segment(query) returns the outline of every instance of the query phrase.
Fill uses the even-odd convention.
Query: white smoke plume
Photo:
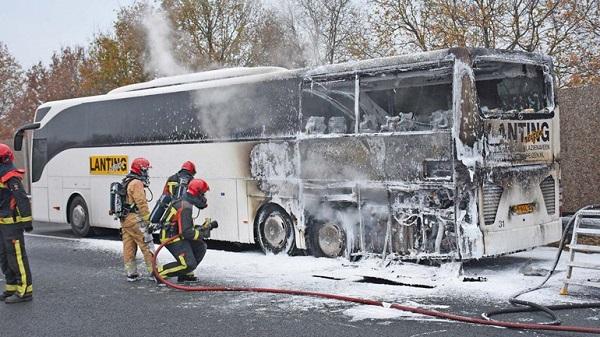
[[[174,32],[166,13],[159,9],[154,9],[149,6],[144,13],[142,23],[146,36],[148,52],[149,56],[145,65],[146,71],[151,74],[155,74],[159,76],[169,76],[182,74],[191,72],[187,68],[179,63],[173,54],[173,40]]]

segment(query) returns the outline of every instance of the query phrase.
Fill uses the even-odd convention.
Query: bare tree
[[[163,0],[161,6],[169,14],[174,26],[179,32],[177,47],[181,59],[196,69],[227,65],[240,65],[245,58],[244,54],[249,49],[247,43],[252,31],[258,24],[256,19],[262,7],[260,2],[256,0]]]
[[[312,62],[317,64],[326,63],[332,63],[346,60],[351,57],[349,50],[360,35],[364,33],[364,22],[353,0],[293,0],[298,12],[299,26],[302,27],[310,46]]]
[[[258,23],[248,35],[249,50],[245,54],[247,59],[243,61],[244,65],[252,66],[263,65],[270,65],[281,66],[291,68],[298,68],[306,65],[306,61],[303,52],[304,48],[296,26],[293,17],[284,12],[273,9],[265,9],[260,12]]]
[[[19,97],[23,88],[23,77],[21,67],[10,53],[7,47],[4,43],[0,42],[0,120],[2,120],[6,113],[12,109]]]
[[[392,47],[388,49],[397,52],[407,51],[406,41],[420,50],[424,50],[459,46],[497,48],[535,52],[540,52],[553,56],[560,85],[578,85],[584,83],[596,83],[600,77],[600,17],[599,0],[418,0],[414,1],[402,0],[370,0],[375,9],[371,15],[371,21],[379,21],[376,31],[380,46],[391,41]]]
[[[145,81],[150,78],[144,68],[144,62],[146,55],[145,35],[142,26],[142,16],[147,4],[142,2],[136,2],[130,6],[121,8],[117,14],[117,18],[113,26],[114,31],[109,33],[101,33],[96,36],[88,49],[85,59],[80,68],[82,79],[82,92],[88,95],[101,94],[120,86]]]
[[[417,50],[426,51],[432,46],[431,42],[432,32],[430,32],[432,14],[429,8],[429,1],[395,0],[372,0],[373,12],[369,17],[380,45],[387,47],[388,53],[411,50]]]

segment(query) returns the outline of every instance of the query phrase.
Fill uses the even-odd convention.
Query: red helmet
[[[14,162],[14,154],[10,147],[4,144],[0,143],[0,163]]]
[[[189,184],[188,187],[187,191],[190,195],[195,196],[199,196],[197,195],[203,194],[210,190],[209,186],[208,185],[204,180],[200,179],[192,179]]]
[[[147,174],[147,170],[151,167],[150,163],[147,159],[143,158],[137,158],[132,161],[131,166],[131,171],[136,174],[141,175]]]
[[[195,164],[191,161],[187,161],[183,163],[181,168],[189,172],[193,175],[197,174],[196,173],[196,169]]]

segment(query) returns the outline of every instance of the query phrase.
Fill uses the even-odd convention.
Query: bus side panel
[[[66,218],[64,215],[63,200],[62,177],[58,177],[50,176],[48,179],[48,201],[49,221],[54,222],[66,222]]]
[[[34,186],[31,193],[32,203],[32,209],[33,219],[36,221],[49,222],[48,209],[48,191],[47,187],[42,187]]]
[[[119,181],[123,178],[119,176],[92,176],[89,178],[90,184],[90,190],[94,192],[90,194],[90,198],[85,200],[87,201],[90,212],[90,221],[93,226],[109,228],[119,228],[120,226],[119,222],[112,217],[109,213],[110,184],[115,181]],[[117,151],[114,153],[118,153],[121,151]]]
[[[229,241],[239,241],[238,224],[237,200],[236,179],[212,179],[209,183],[211,191],[207,193],[208,207],[206,210],[201,212],[200,217],[196,222],[201,224],[207,212],[211,218],[217,219],[220,225],[218,228],[211,231],[211,239]]]
[[[247,180],[238,179],[236,182],[236,186],[238,218],[238,229],[239,241],[243,243],[254,243],[253,234],[253,221],[249,216],[247,194]]]
[[[427,161],[437,161],[450,163],[452,159],[452,140],[449,132],[407,132],[403,134],[387,135],[366,135],[358,137],[308,138],[300,141],[301,170],[301,179],[316,180],[339,181],[349,180],[354,181],[392,181],[401,183],[416,182],[423,182],[425,166]],[[447,177],[451,176],[450,171]]]

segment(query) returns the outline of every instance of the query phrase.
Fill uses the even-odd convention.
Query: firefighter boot
[[[4,301],[5,299],[9,297],[15,293],[14,291],[5,291],[1,294],[0,295],[0,301]]]
[[[199,279],[192,273],[184,275],[179,275],[177,278],[177,282],[180,283],[195,283],[199,282]]]
[[[135,282],[139,280],[139,274],[137,273],[132,273],[127,275],[127,281],[130,282]]]
[[[32,299],[33,298],[31,293],[26,293],[22,296],[17,295],[19,294],[13,293],[12,295],[4,299],[4,302],[8,304],[12,304],[17,303],[31,301]]]

